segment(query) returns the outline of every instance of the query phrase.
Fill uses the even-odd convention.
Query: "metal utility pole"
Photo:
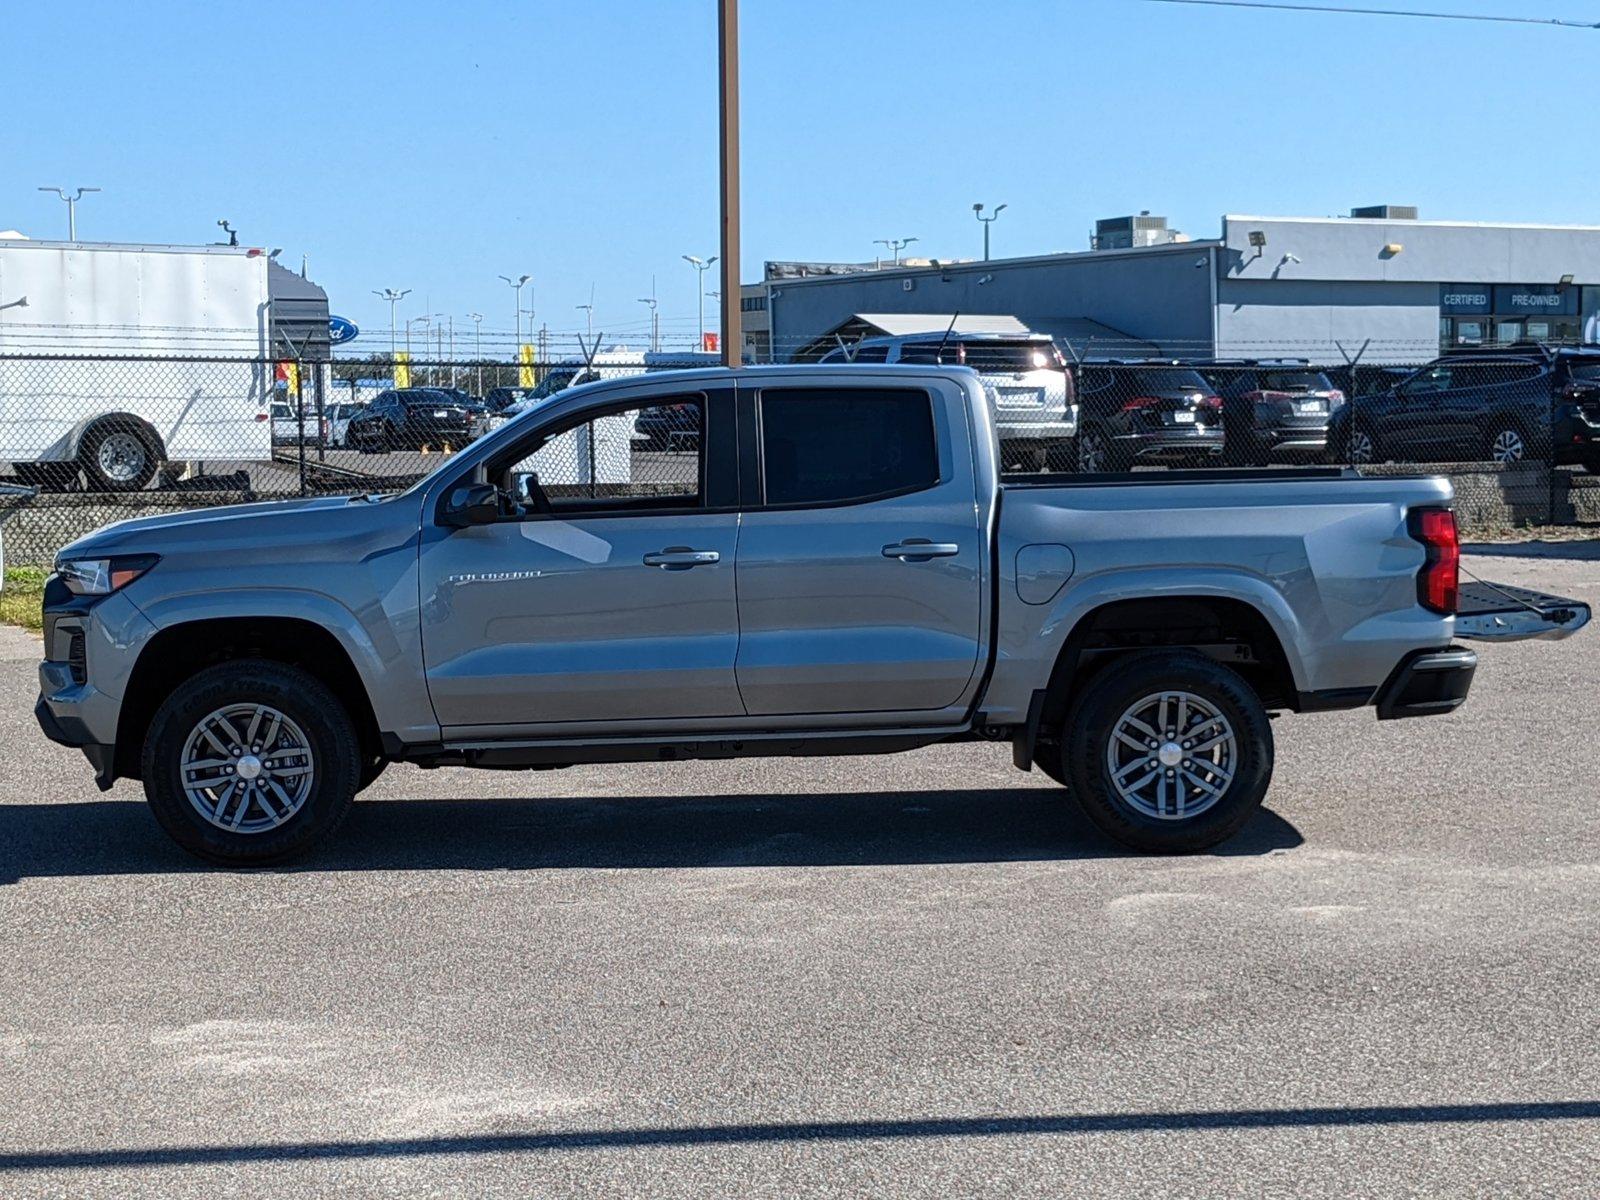
[[[516,358],[521,342],[522,322],[521,324],[522,309],[520,299],[522,289],[529,281],[531,276],[526,273],[515,279],[505,275],[498,276],[514,289],[515,295],[515,326],[513,359]]]
[[[719,260],[719,256],[712,256],[708,259],[703,260],[697,256],[683,255],[683,259],[691,264],[696,271],[699,333],[697,352],[704,349],[705,335],[704,310],[704,273]]]
[[[41,186],[37,190],[54,193],[67,203],[69,220],[69,242],[77,242],[75,218],[75,210],[76,204],[86,193],[96,193],[102,190],[97,187],[77,187],[75,194],[70,196],[65,189],[57,187],[47,187]]]
[[[725,297],[734,297],[734,303],[721,303],[721,360],[725,366],[736,367],[742,363],[742,313],[738,299],[740,295],[740,149],[738,0],[718,0],[720,124],[721,225],[722,292]]]
[[[907,246],[920,240],[918,237],[913,236],[897,239],[875,239],[874,244],[883,245],[891,251],[894,265],[899,266],[901,262],[901,251]]]
[[[574,306],[579,310],[585,311],[586,315],[586,322],[588,338],[592,341],[593,335],[593,320],[592,315],[594,306],[591,301],[590,303],[581,304]]]
[[[476,389],[476,394],[481,397],[483,393],[482,380],[481,324],[484,316],[476,312],[472,312],[466,315],[474,322],[475,328]]]
[[[977,219],[983,226],[983,261],[990,261],[990,226],[1009,205],[1001,204],[994,208],[990,216],[986,217],[982,213],[986,206],[982,203],[976,203],[972,206]]]
[[[656,277],[652,275],[652,290],[650,298],[640,298],[638,302],[648,305],[651,313],[651,346],[652,352],[660,352],[658,302],[656,298]]]
[[[411,289],[398,290],[391,288],[387,288],[381,291],[374,290],[373,294],[389,302],[391,310],[391,360],[392,362],[397,348],[396,337],[396,304],[409,293]]]

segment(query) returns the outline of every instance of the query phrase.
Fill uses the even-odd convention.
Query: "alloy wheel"
[[[315,760],[306,734],[289,716],[267,705],[240,703],[213,711],[197,723],[184,744],[180,766],[182,787],[189,804],[208,822],[230,832],[250,834],[275,830],[297,814],[312,794],[316,778]]]
[[[1512,429],[1505,429],[1496,435],[1491,444],[1490,451],[1493,460],[1502,465],[1512,465],[1523,460],[1526,453],[1525,444],[1520,434]]]
[[[1128,707],[1113,725],[1105,756],[1111,789],[1122,804],[1143,816],[1160,820],[1187,820],[1202,814],[1223,798],[1239,766],[1240,748],[1232,724],[1215,705],[1190,692],[1175,690],[1149,694]]]

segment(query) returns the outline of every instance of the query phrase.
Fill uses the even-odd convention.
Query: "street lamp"
[[[475,324],[475,348],[477,393],[480,397],[483,395],[482,380],[481,324],[483,320],[483,313],[471,312],[466,315]]]
[[[521,319],[522,311],[520,299],[522,289],[529,281],[531,276],[526,273],[515,279],[505,275],[498,276],[514,289],[515,295],[515,328],[514,341],[518,347],[521,343]],[[514,348],[513,357],[517,354]]]
[[[396,304],[408,294],[411,289],[398,290],[391,288],[387,288],[381,291],[376,290],[372,293],[389,302],[391,309],[391,361],[393,360],[396,350]]]
[[[703,351],[705,346],[704,297],[703,275],[718,259],[717,255],[703,260],[697,256],[683,255],[683,259],[692,265],[697,273],[697,291],[699,334],[698,350]]]
[[[901,251],[910,244],[920,240],[918,237],[913,236],[897,239],[876,239],[874,244],[883,245],[892,252],[894,266],[900,265],[901,257]]]
[[[69,241],[76,243],[75,207],[77,202],[87,193],[95,193],[102,190],[97,187],[78,187],[74,195],[69,196],[65,189],[57,187],[41,187],[37,190],[48,192],[52,192],[59,196],[68,205],[69,225]]]
[[[413,324],[419,323],[426,325],[430,322],[431,318],[425,315],[416,317],[408,318],[405,324],[406,350],[409,359],[412,353],[411,338],[411,328]]]
[[[976,218],[983,226],[984,247],[983,256],[984,261],[990,261],[990,226],[1009,205],[1001,204],[994,208],[990,216],[985,217],[982,212],[986,206],[982,203],[974,203],[973,210]]]
[[[641,298],[637,301],[648,306],[651,313],[651,346],[652,352],[659,352],[659,327],[658,302],[656,298],[656,278],[652,275],[652,295],[648,298]]]

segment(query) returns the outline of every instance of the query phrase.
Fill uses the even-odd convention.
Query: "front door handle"
[[[885,545],[882,549],[882,556],[889,558],[897,558],[906,562],[922,562],[938,557],[951,557],[960,553],[958,544],[943,542],[932,542],[925,539],[910,538],[895,544]]]
[[[657,566],[669,570],[684,570],[700,565],[714,564],[720,562],[720,553],[716,551],[696,550],[684,547],[669,547],[661,551],[647,554],[642,558],[645,565]]]

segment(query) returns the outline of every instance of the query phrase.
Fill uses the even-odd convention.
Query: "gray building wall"
[[[1087,317],[1175,355],[1294,355],[1338,362],[1338,343],[1350,354],[1367,342],[1366,362],[1415,362],[1436,354],[1440,339],[1439,291],[1444,284],[1556,284],[1570,274],[1575,286],[1600,285],[1600,228],[1336,218],[1294,218],[1229,215],[1223,218],[1221,239],[1121,251],[1101,251],[896,270],[798,280],[773,280],[771,307],[774,355],[781,358],[857,313],[894,312],[1008,314],[1041,331],[1061,334],[1060,323]],[[1253,231],[1266,237],[1260,248],[1249,244]]]
[[[1212,340],[1211,244],[1192,243],[1173,247],[957,264],[942,268],[905,268],[835,277],[772,281],[769,307],[775,357],[782,359],[857,313],[897,312],[1010,314],[1043,333],[1066,334],[1072,321],[1086,317],[1173,353],[1205,353]],[[1075,347],[1082,354],[1093,348]]]

